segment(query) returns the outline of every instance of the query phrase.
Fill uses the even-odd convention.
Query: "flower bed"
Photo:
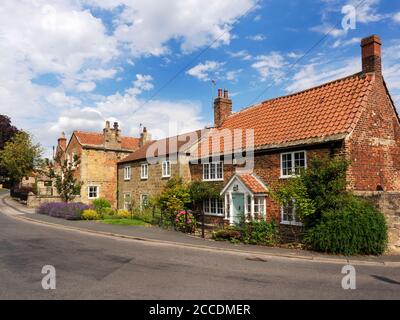
[[[85,210],[89,209],[89,206],[82,203],[68,203],[61,202],[57,203],[49,203],[43,204],[35,211],[39,214],[47,215],[52,217],[61,218],[68,220],[81,220],[81,213]]]

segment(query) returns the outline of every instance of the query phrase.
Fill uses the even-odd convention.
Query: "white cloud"
[[[148,75],[136,74],[136,79],[133,84],[133,87],[127,90],[127,92],[133,95],[137,95],[143,92],[144,91],[148,91],[154,88],[153,84],[151,83],[153,79],[150,75]]]
[[[331,36],[336,38],[339,37],[343,36],[347,34],[347,31],[343,29],[339,29],[330,25],[320,25],[310,28],[310,30],[318,33],[325,34],[323,35],[328,34]]]
[[[89,82],[82,82],[78,83],[76,87],[77,91],[82,92],[89,92],[93,91],[96,87],[96,83],[92,81],[87,81]]]
[[[267,55],[260,55],[255,58],[256,62],[251,65],[255,70],[257,70],[261,77],[262,82],[268,80],[266,79],[270,79],[277,83],[283,81],[284,73],[283,69],[287,64],[284,58],[280,53],[276,52],[272,52],[271,54]]]
[[[121,12],[115,19],[116,26],[115,37],[132,51],[133,55],[162,55],[169,52],[168,41],[174,39],[180,42],[182,51],[189,52],[215,41],[215,46],[223,44],[229,44],[232,38],[231,29],[240,17],[251,9],[256,9],[257,0],[223,0],[219,1],[203,0],[140,1],[122,0],[86,0],[87,3],[94,4],[102,8],[109,9],[121,8]]]
[[[364,23],[376,22],[386,18],[386,15],[385,15],[378,13],[378,8],[377,8],[380,3],[380,0],[366,0],[362,2],[361,1],[361,6],[359,0],[350,0],[348,4],[352,5],[356,8],[356,12],[357,22]]]
[[[200,63],[187,71],[186,73],[200,80],[205,81],[209,81],[210,79],[210,73],[213,73],[220,70],[223,65],[224,64],[216,61],[207,61],[203,63]]]
[[[252,59],[252,55],[246,50],[240,50],[242,51],[234,52],[228,52],[228,53],[231,57],[236,58],[243,59],[241,60],[247,61]]]
[[[354,37],[348,40],[342,40],[340,39],[336,40],[332,46],[334,48],[342,47],[347,46],[349,46],[355,44],[360,44],[361,42],[361,38]]]
[[[396,13],[393,17],[393,20],[398,23],[400,23],[400,12]]]
[[[266,36],[262,34],[256,34],[256,35],[245,37],[248,39],[254,41],[264,41],[266,38]]]
[[[114,78],[118,71],[115,69],[106,69],[101,68],[97,69],[87,69],[83,72],[82,77],[83,79],[88,80],[99,80],[110,79]]]
[[[236,82],[238,81],[238,77],[239,75],[243,70],[244,69],[239,69],[237,70],[233,70],[226,72],[225,79],[229,81]]]
[[[80,100],[76,98],[71,96],[67,96],[64,92],[53,92],[46,97],[47,101],[52,105],[59,107],[71,107],[78,106],[82,103],[81,102]]]
[[[301,53],[295,52],[291,52],[287,54],[287,58],[288,57],[292,59],[298,59],[304,55]]]
[[[337,64],[333,65],[328,63],[326,61],[319,63],[313,63],[302,66],[300,70],[292,77],[291,82],[286,88],[286,91],[290,93],[301,91],[321,84],[341,78],[361,71],[361,65],[360,58],[353,58],[344,61],[344,63]]]

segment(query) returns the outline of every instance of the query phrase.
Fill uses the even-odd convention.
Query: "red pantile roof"
[[[146,159],[148,156],[152,157],[156,157],[185,152],[200,138],[201,130],[191,132],[187,133],[176,136],[154,141],[148,143],[120,161],[118,163],[125,163],[133,161]]]
[[[237,175],[240,179],[252,193],[257,194],[261,194],[266,193],[269,191],[268,190],[264,183],[258,178],[252,174],[244,174],[240,175]]]
[[[233,114],[225,120],[221,127],[212,130],[209,138],[205,139],[199,146],[198,156],[206,156],[210,154],[222,154],[224,150],[224,142],[219,143],[212,148],[211,137],[218,135],[225,129],[239,129],[243,130],[254,129],[254,149],[261,149],[285,144],[310,139],[325,139],[329,137],[343,137],[350,133],[355,127],[367,98],[371,91],[375,77],[371,74],[358,73],[351,76],[334,81],[297,93],[266,101]],[[226,141],[226,150],[237,149],[232,147],[233,141]],[[241,140],[245,143],[245,131]],[[206,147],[208,141],[208,152]]]
[[[73,133],[77,138],[80,144],[84,146],[99,147],[103,147],[104,145],[104,135],[100,133],[89,132],[75,131]],[[129,150],[134,150],[138,148],[139,146],[139,140],[138,138],[128,137],[121,137],[121,145],[122,149]]]

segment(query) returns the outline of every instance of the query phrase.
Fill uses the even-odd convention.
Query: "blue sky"
[[[400,1],[384,0],[292,0],[288,1],[268,0],[187,1],[183,0],[160,1],[106,0],[40,0],[24,1],[4,0],[0,6],[0,112],[9,115],[17,126],[30,131],[45,147],[48,155],[61,130],[69,134],[75,129],[100,131],[105,120],[119,121],[125,135],[137,135],[140,123],[148,127],[156,138],[211,125],[213,121],[211,102],[217,88],[227,88],[233,100],[234,111],[263,100],[301,90],[360,71],[360,39],[371,34],[378,34],[383,40],[383,53],[384,73],[394,100],[400,99]],[[347,4],[356,7],[355,29],[343,30],[341,22],[344,16],[341,9]],[[213,90],[211,80],[218,82]],[[329,35],[323,38],[330,29]]]

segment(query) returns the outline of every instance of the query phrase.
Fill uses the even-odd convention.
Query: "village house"
[[[79,201],[89,204],[95,199],[100,198],[108,199],[114,208],[117,206],[117,162],[130,154],[139,148],[141,142],[139,138],[127,137],[121,135],[121,131],[116,121],[111,128],[108,120],[102,133],[74,131],[68,143],[64,134],[58,139],[58,143],[55,155],[72,162],[76,154],[80,159],[80,163],[75,169],[76,178],[83,183],[81,189]]]
[[[179,177],[186,182],[190,182],[190,171],[189,166],[190,154],[188,153],[191,147],[197,143],[200,136],[200,130],[168,138],[152,141],[145,127],[140,137],[144,142],[138,150],[118,162],[118,208],[129,210],[134,206],[141,208],[146,206],[150,198],[161,193],[170,178]]]
[[[239,221],[239,217],[244,214],[248,217],[265,217],[279,221],[283,229],[294,226],[301,226],[293,202],[281,208],[268,197],[268,188],[278,182],[296,175],[303,168],[307,168],[307,161],[315,155],[322,156],[344,155],[351,163],[347,176],[348,187],[360,195],[369,195],[373,192],[389,192],[400,191],[400,129],[399,118],[382,74],[381,55],[381,39],[377,36],[371,36],[362,40],[362,71],[358,73],[300,92],[266,101],[232,114],[232,103],[226,91],[219,90],[214,107],[215,128],[211,134],[198,145],[198,150],[191,156],[200,163],[190,166],[192,180],[201,180],[219,184],[223,201],[212,199],[204,203],[204,211],[215,222],[232,224]],[[219,136],[221,132],[236,130],[254,130],[254,147],[246,150],[254,153],[254,158],[249,156],[251,170],[236,170],[241,167],[233,161],[224,161],[235,151],[233,142],[226,139],[220,143],[210,142],[213,136]]]
[[[374,35],[361,40],[362,70],[358,73],[296,93],[266,101],[232,113],[232,102],[227,91],[218,90],[218,95],[214,103],[214,126],[198,142],[180,154],[190,155],[190,164],[183,169],[171,168],[168,162],[168,151],[163,155],[165,159],[154,168],[147,165],[146,147],[140,149],[118,164],[119,207],[125,207],[131,197],[143,204],[149,195],[155,195],[161,191],[166,179],[178,172],[188,181],[199,180],[214,184],[221,190],[221,199],[210,199],[204,202],[204,210],[208,222],[219,224],[235,224],[242,215],[253,218],[274,219],[279,222],[283,231],[301,226],[293,202],[281,208],[269,196],[269,187],[280,181],[291,178],[305,168],[309,159],[314,156],[325,156],[343,155],[352,162],[347,175],[348,188],[358,193],[389,192],[400,191],[400,129],[399,118],[382,74],[380,37]],[[240,149],[239,159],[231,159],[236,150],[233,142],[234,130],[243,131],[242,142],[247,139],[248,132],[253,132],[252,146]],[[246,163],[242,163],[243,151],[247,153]],[[232,132],[229,138],[220,138],[228,132]],[[243,166],[250,168],[244,171]]]

